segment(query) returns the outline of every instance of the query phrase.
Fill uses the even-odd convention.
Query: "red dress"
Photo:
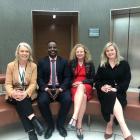
[[[84,65],[81,66],[78,64],[75,70],[75,73],[73,73],[77,76],[75,77],[74,75],[75,79],[74,78],[73,83],[77,81],[82,81],[86,79],[86,70]],[[89,84],[84,84],[86,90],[85,94],[87,95],[87,100],[90,100],[92,96],[91,95],[91,94],[93,90],[91,85]],[[72,87],[71,90],[72,97],[72,101],[74,101],[74,97],[76,93],[77,87]]]

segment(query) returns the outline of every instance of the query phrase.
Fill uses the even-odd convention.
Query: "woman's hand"
[[[20,101],[21,101],[27,97],[27,93],[24,91],[20,91],[20,95],[18,99]]]
[[[15,89],[12,95],[12,99],[13,98],[18,101],[22,101],[25,97],[26,99],[27,93],[26,92],[18,89],[16,91]]]
[[[14,90],[11,96],[12,96],[13,99],[17,100],[17,99],[19,95],[19,91],[18,90]]]
[[[77,87],[79,85],[83,83],[80,81],[76,81],[78,82],[74,82],[72,85],[73,87]]]
[[[112,92],[112,86],[110,85],[106,85],[108,84],[105,85],[101,87],[101,91],[105,92],[106,93],[110,92],[111,90]]]
[[[111,88],[111,91],[116,92],[117,92],[117,89],[115,88]]]

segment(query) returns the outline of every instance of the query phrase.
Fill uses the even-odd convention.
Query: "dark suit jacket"
[[[70,89],[70,74],[67,60],[66,60],[63,58],[59,56],[57,56],[56,65],[56,72],[58,81],[60,85],[60,89],[61,88],[64,90],[68,89],[69,87]],[[38,82],[39,89],[40,91],[44,91],[45,88],[48,87],[48,83],[50,79],[50,60],[48,56],[44,58],[39,61],[37,69],[38,69],[37,84]]]

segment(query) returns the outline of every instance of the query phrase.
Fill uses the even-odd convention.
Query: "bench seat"
[[[4,84],[5,83],[5,79],[6,75],[4,74],[0,74],[0,84]]]
[[[0,98],[0,127],[17,122],[19,119],[18,115],[13,105],[11,105],[5,102],[4,95],[1,95]],[[129,92],[128,91],[127,96],[128,103],[124,111],[125,118],[130,120],[139,121],[140,121],[140,104],[138,98],[139,94],[134,92]],[[97,116],[101,116],[100,106],[95,89],[93,93],[93,97],[87,104],[87,106],[85,114],[88,115],[88,124],[90,124],[90,117],[95,115]],[[50,104],[50,105],[52,112],[53,115],[57,115],[58,111],[60,107],[60,104],[58,102],[54,102]],[[41,116],[38,106],[36,101],[34,101],[32,105],[35,113],[37,116]],[[73,104],[69,113],[72,114],[73,112]]]

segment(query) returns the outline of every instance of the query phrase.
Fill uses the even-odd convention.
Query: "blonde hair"
[[[120,61],[124,59],[120,54],[120,52],[117,45],[113,42],[108,42],[103,49],[103,50],[101,54],[101,60],[100,64],[101,68],[102,66],[106,67],[104,66],[108,63],[108,59],[106,55],[106,49],[111,46],[113,46],[116,52],[116,59],[115,59],[117,66],[120,62]]]
[[[14,59],[18,61],[19,59],[19,50],[21,46],[22,46],[26,47],[29,51],[29,57],[28,61],[33,61],[32,53],[32,49],[31,49],[30,45],[25,42],[21,42],[21,44],[20,42],[16,49],[15,53],[15,57],[17,57]]]
[[[85,53],[85,57],[84,61],[87,62],[88,62],[92,60],[91,57],[90,53],[87,47],[86,47],[82,44],[77,44],[73,47],[75,48],[72,48],[70,55],[70,60],[77,59],[76,56],[76,52],[77,48],[81,47],[82,48],[83,48]]]

